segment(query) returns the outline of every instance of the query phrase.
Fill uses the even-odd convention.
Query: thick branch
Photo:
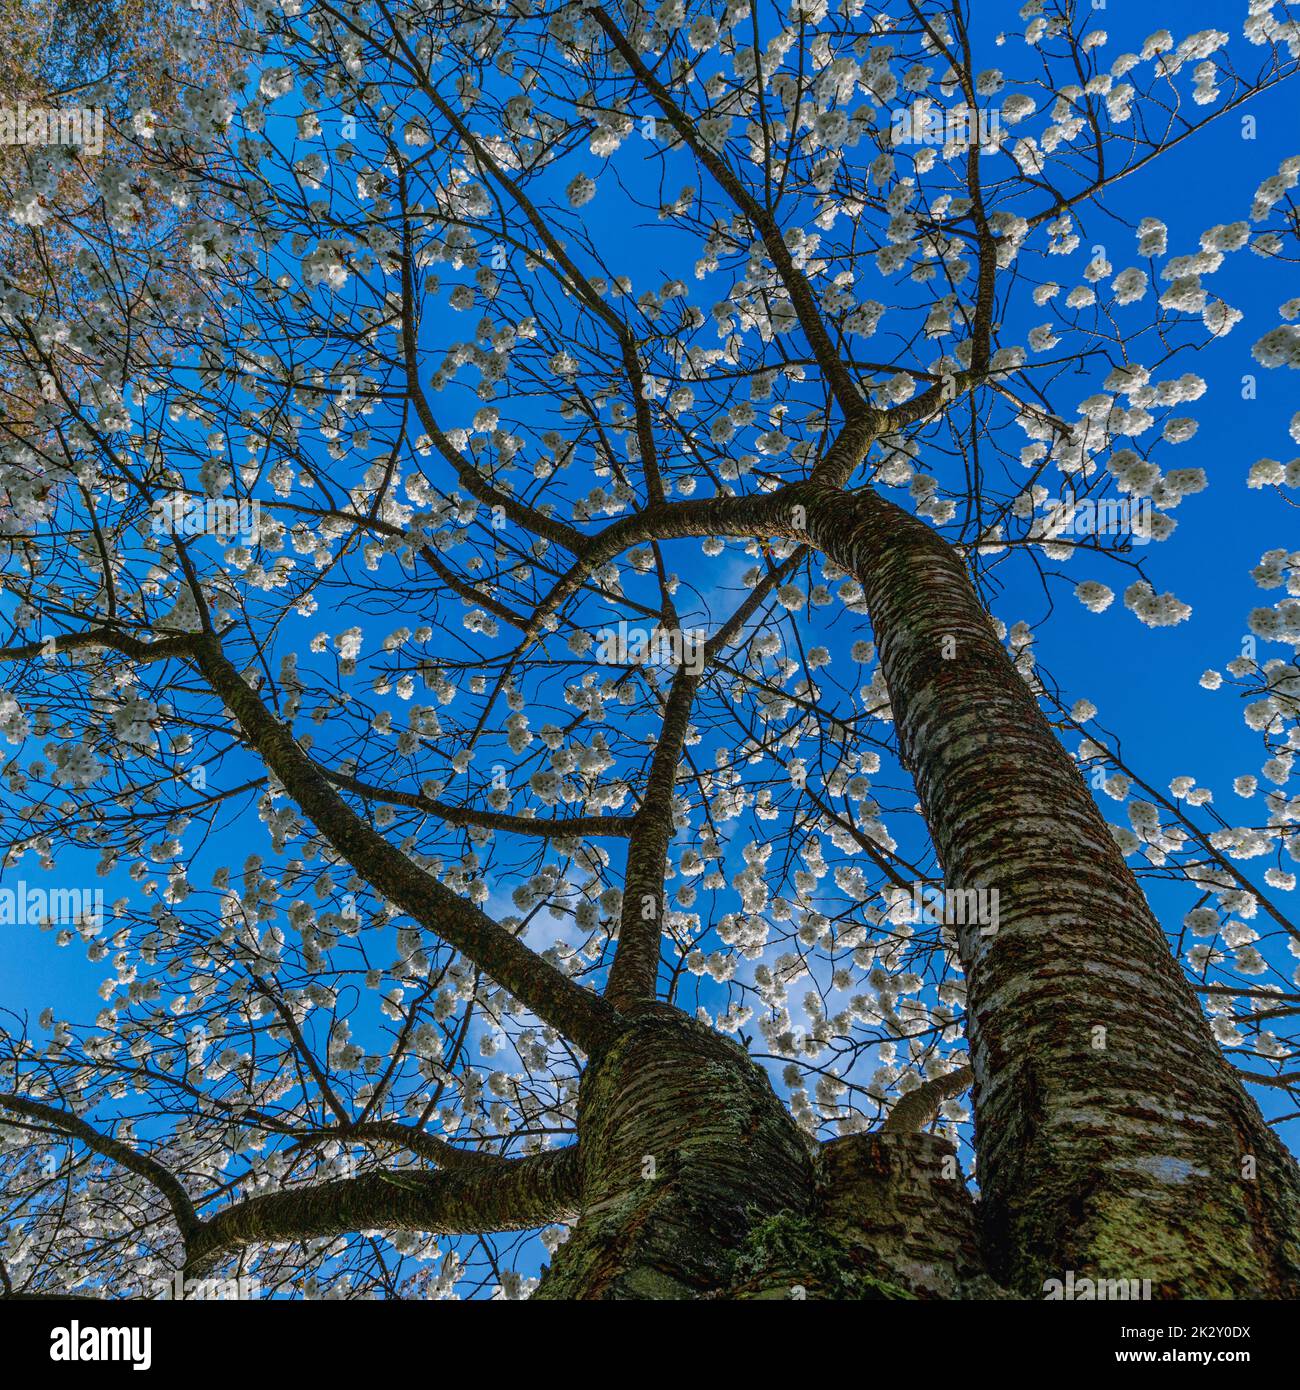
[[[621,1008],[656,998],[660,945],[665,907],[664,880],[665,858],[674,832],[673,799],[677,770],[688,730],[692,706],[705,671],[718,654],[727,647],[770,594],[803,559],[806,553],[802,546],[781,567],[767,576],[705,644],[698,671],[682,664],[675,673],[665,706],[658,742],[628,850],[619,937],[606,991],[607,1000]]]
[[[311,1240],[370,1230],[404,1230],[453,1235],[530,1229],[576,1217],[580,1203],[580,1177],[576,1145],[494,1165],[433,1173],[373,1173],[345,1180],[258,1195],[232,1205],[204,1222],[187,1249],[186,1278],[198,1277],[236,1251],[250,1245]]]
[[[905,1095],[894,1105],[881,1127],[882,1132],[897,1133],[914,1133],[925,1129],[937,1117],[944,1102],[969,1088],[973,1079],[972,1069],[968,1065],[949,1073],[930,1079]]]
[[[164,638],[149,642],[106,628],[100,628],[80,633],[67,633],[13,647],[0,648],[0,661],[15,661],[51,656],[76,650],[106,648],[120,653],[139,663],[152,662],[188,655],[194,646],[189,636]]]
[[[696,125],[674,100],[670,92],[647,66],[620,27],[603,8],[595,7],[589,11],[646,91],[652,96],[678,135],[757,231],[788,294],[821,372],[846,419],[874,415],[831,340],[807,277],[797,268],[773,215],[753,197],[724,159],[700,138]]]
[[[576,984],[472,904],[453,893],[367,825],[340,796],[323,773],[298,744],[289,728],[271,713],[224,654],[215,636],[196,643],[196,665],[238,721],[248,739],[286,790],[331,844],[364,878],[400,908],[471,959],[537,1015],[590,1053],[608,1043],[621,1027],[619,1016],[606,1002]]]
[[[173,1212],[183,1240],[188,1243],[198,1229],[199,1223],[191,1200],[177,1177],[161,1163],[130,1145],[100,1132],[84,1120],[68,1111],[13,1094],[0,1094],[0,1107],[42,1121],[62,1133],[79,1140],[89,1148],[150,1182],[165,1199]]]
[[[628,836],[631,832],[634,817],[621,815],[599,815],[577,816],[566,819],[535,818],[468,807],[454,806],[432,798],[395,789],[374,787],[346,774],[322,768],[329,781],[368,799],[407,807],[433,815],[453,826],[473,826],[541,838],[571,837]]]

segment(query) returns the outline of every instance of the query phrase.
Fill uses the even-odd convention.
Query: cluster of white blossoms
[[[95,755],[92,748],[80,743],[72,745],[62,745],[46,744],[45,752],[55,768],[52,779],[55,785],[77,789],[85,789],[95,783],[105,772],[105,766]]]
[[[580,208],[591,202],[596,194],[596,185],[593,179],[585,173],[579,172],[570,182],[565,190],[567,199],[571,207]]]
[[[6,742],[12,745],[23,745],[31,731],[31,724],[16,697],[8,691],[0,690],[0,727],[4,730]]]
[[[1190,607],[1176,598],[1172,593],[1157,594],[1148,581],[1136,581],[1125,590],[1124,603],[1145,625],[1155,627],[1176,625],[1188,619],[1192,613]]]
[[[324,238],[302,259],[302,274],[304,283],[312,287],[323,285],[332,290],[342,289],[348,278],[348,257],[352,248],[347,240]]]

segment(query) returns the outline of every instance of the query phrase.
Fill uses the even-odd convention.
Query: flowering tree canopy
[[[1112,40],[1087,6],[1034,0],[993,20],[964,1],[631,0],[255,0],[227,24],[167,18],[176,85],[170,102],[99,74],[76,98],[104,110],[106,147],[32,140],[4,168],[6,269],[0,291],[0,659],[7,936],[42,926],[97,967],[99,1013],[0,997],[0,1158],[5,1292],[149,1295],[178,1276],[327,1296],[1036,1296],[1068,1271],[1150,1280],[1161,1298],[1300,1293],[1300,1171],[1271,1125],[1298,1108],[1295,881],[1300,552],[1288,550],[1300,461],[1251,460],[1212,479],[1177,455],[1213,403],[1198,357],[1232,334],[1260,377],[1300,367],[1296,153],[1261,134],[1241,144],[1256,193],[1184,245],[1148,181],[1219,122],[1245,122],[1300,65],[1296,7],[1249,0],[1219,29]],[[1264,491],[1277,512],[1245,641],[1221,634],[1202,685],[1240,694],[1259,758],[1237,781],[1247,821],[1223,820],[1193,773],[1160,783],[1141,764],[1142,725],[1113,732],[1035,661],[1039,632],[1121,603],[1134,644],[1192,615],[1168,578],[1178,507],[1212,507],[1215,489]],[[1278,290],[1269,321],[1245,322],[1233,296],[1263,277]]]

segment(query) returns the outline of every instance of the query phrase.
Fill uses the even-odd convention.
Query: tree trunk
[[[863,584],[905,760],[910,765],[948,886],[998,890],[1001,922],[990,936],[978,925],[957,927],[959,953],[968,978],[967,1027],[973,1065],[983,1242],[991,1270],[999,1281],[1031,1297],[1068,1270],[1092,1278],[1150,1278],[1157,1297],[1296,1296],[1300,1291],[1300,1173],[1222,1057],[1196,999],[1074,763],[1061,746],[994,632],[959,556],[930,528],[872,492],[809,500],[806,532],[819,549]]]
[[[583,1215],[535,1295],[544,1298],[690,1298],[727,1288],[745,1237],[755,1224],[781,1213],[804,1217],[812,1206],[813,1164],[810,1150],[765,1077],[738,1046],[668,1006],[649,1005],[636,1012],[632,1025],[604,1055],[592,1058],[581,1081],[578,1119]]]
[[[625,1036],[586,1069],[579,1097],[579,1125],[583,1215],[534,1295],[542,1299],[833,1298],[932,1298],[997,1294],[978,1258],[972,1203],[949,1144],[931,1135],[898,1133],[850,1136],[819,1147],[798,1130],[762,1072],[740,1047],[666,1005],[643,1006]]]

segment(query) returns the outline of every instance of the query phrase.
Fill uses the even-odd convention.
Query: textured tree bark
[[[633,1025],[608,1054],[592,1062],[583,1080],[579,1103],[582,1216],[534,1296],[545,1299],[876,1299],[998,1296],[977,1251],[973,1205],[950,1145],[934,1136],[916,1133],[861,1134],[818,1146],[798,1130],[762,1072],[738,1046],[666,1005],[638,1009]]]
[[[185,1278],[199,1278],[241,1247],[268,1242],[310,1240],[366,1229],[400,1229],[456,1234],[528,1229],[577,1215],[579,1184],[576,1148],[568,1147],[520,1159],[478,1161],[454,1172],[378,1172],[325,1184],[264,1193],[226,1207],[191,1233],[186,1243]]]
[[[578,1095],[583,1213],[567,1244],[560,1249],[536,1296],[551,1299],[692,1298],[727,1289],[747,1235],[759,1223],[784,1211],[803,1216],[813,1208],[813,1155],[764,1075],[737,1045],[668,1006],[649,1004],[636,1012],[634,1025],[603,1055],[591,1060]]]
[[[998,641],[959,556],[931,529],[875,494],[808,502],[808,538],[863,584],[899,734],[949,886],[998,890],[1001,922],[992,936],[975,924],[956,928],[968,981],[968,1032],[974,1071],[983,1237],[991,1270],[1000,1281],[1031,1297],[1068,1269],[1087,1277],[1150,1278],[1157,1297],[1295,1296],[1300,1290],[1300,1172],[1231,1072],[1210,1034],[1202,1012],[1088,790]]]

